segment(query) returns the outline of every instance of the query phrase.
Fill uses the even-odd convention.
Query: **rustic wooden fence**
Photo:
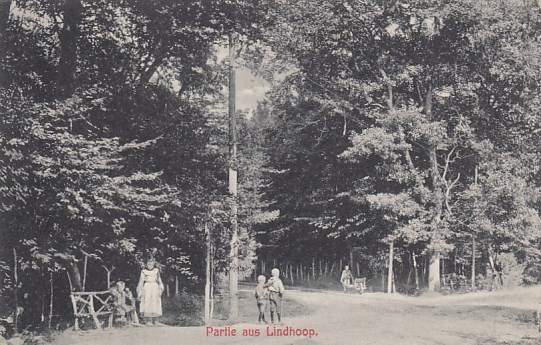
[[[72,292],[70,296],[74,312],[74,316],[75,322],[74,326],[75,330],[79,330],[79,321],[83,318],[88,318],[92,319],[96,329],[101,329],[101,323],[99,319],[100,316],[107,316],[108,320],[108,327],[112,327],[114,314],[114,310],[112,304],[112,297],[109,291],[102,291],[98,292]]]

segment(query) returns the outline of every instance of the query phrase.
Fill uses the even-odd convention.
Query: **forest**
[[[53,328],[70,318],[69,291],[103,291],[120,278],[133,288],[145,258],[156,258],[168,293],[203,295],[209,261],[213,292],[226,294],[232,271],[240,282],[256,282],[255,277],[278,266],[285,284],[331,289],[338,286],[342,267],[349,264],[355,277],[367,277],[369,290],[417,295],[427,292],[459,293],[541,283],[541,4],[534,0],[149,0],[0,0],[0,275],[0,318],[15,314],[19,327]],[[269,84],[269,91],[252,111],[235,110],[237,132],[232,141],[228,98],[233,69],[246,69]],[[238,171],[238,194],[229,193],[229,171]],[[233,143],[238,155],[230,155]],[[231,209],[239,209],[233,220]]]

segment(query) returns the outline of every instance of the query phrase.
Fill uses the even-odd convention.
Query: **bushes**
[[[179,294],[179,295],[162,299],[163,311],[162,322],[165,324],[175,326],[195,326],[204,324],[204,301],[203,296],[192,294]]]
[[[524,280],[524,272],[526,267],[525,263],[519,264],[514,254],[512,253],[499,254],[498,261],[500,268],[500,272],[501,282],[504,287],[515,287],[523,284]]]

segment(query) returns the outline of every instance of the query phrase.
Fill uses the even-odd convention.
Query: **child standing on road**
[[[271,319],[271,323],[274,323],[274,313],[276,312],[277,317],[280,324],[281,322],[282,304],[282,300],[283,294],[285,290],[282,282],[279,276],[279,270],[275,267],[271,272],[272,276],[265,285],[269,290],[269,296]]]
[[[258,284],[255,290],[255,296],[259,312],[259,316],[258,323],[266,323],[264,314],[267,304],[269,300],[269,289],[265,285],[266,278],[263,274],[258,277]]]

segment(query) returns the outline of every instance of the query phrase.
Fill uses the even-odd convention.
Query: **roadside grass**
[[[535,325],[537,321],[536,313],[535,310],[529,310],[514,308],[503,306],[475,306],[465,305],[457,306],[449,305],[445,306],[425,305],[406,307],[403,312],[413,315],[422,309],[426,310],[429,309],[431,313],[437,316],[451,317],[459,319],[462,318],[469,318],[481,321],[486,321],[506,323],[522,326]]]
[[[535,338],[526,338],[516,341],[506,341],[500,342],[502,341],[489,340],[478,342],[477,345],[537,345],[541,344],[541,338],[537,337]]]

